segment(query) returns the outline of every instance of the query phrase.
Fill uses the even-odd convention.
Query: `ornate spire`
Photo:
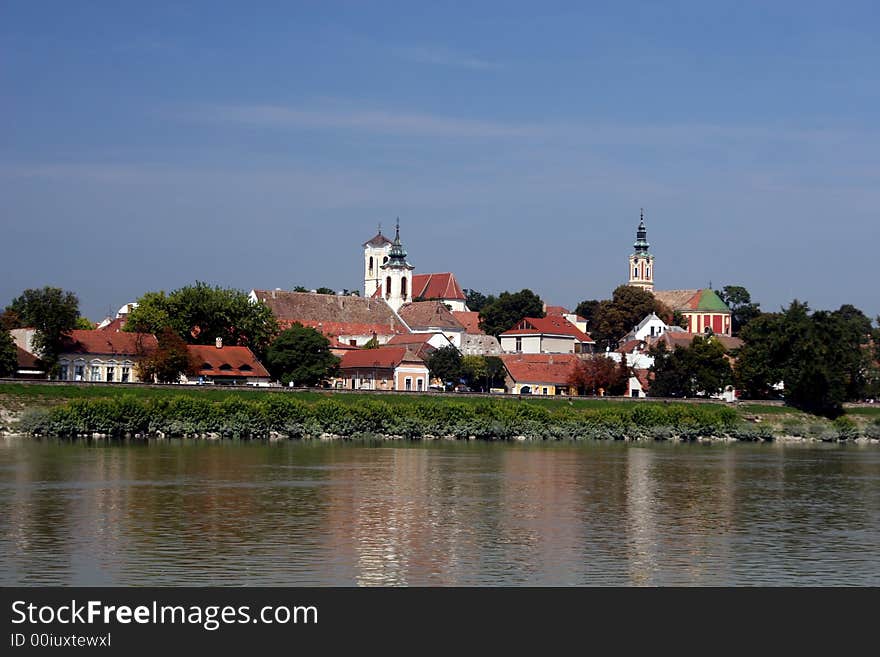
[[[382,268],[407,268],[411,269],[414,267],[406,261],[407,253],[400,240],[399,230],[400,226],[398,217],[396,224],[396,230],[395,237],[389,255],[388,262]]]
[[[644,210],[642,207],[640,214],[640,222],[637,231],[636,242],[634,243],[634,247],[637,254],[647,254],[649,248],[649,244],[647,240],[647,233],[644,221]]]

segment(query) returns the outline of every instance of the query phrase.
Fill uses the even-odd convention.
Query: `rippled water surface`
[[[875,447],[825,446],[648,444],[336,443],[155,442],[147,444],[87,443],[0,438],[0,585],[571,585],[880,584],[880,449]]]

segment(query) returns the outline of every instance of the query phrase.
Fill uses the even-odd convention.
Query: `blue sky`
[[[640,208],[644,206],[659,290],[744,284],[767,311],[799,298],[820,309],[851,302],[873,316],[880,314],[876,248],[880,184],[880,131],[877,124],[880,9],[872,2],[490,3],[290,3],[32,2],[5,2],[0,8],[0,211],[4,246],[0,258],[0,306],[28,287],[55,285],[77,292],[83,312],[93,320],[150,290],[171,289],[200,280],[241,289],[325,285],[340,289],[362,287],[362,242],[400,216],[403,240],[417,272],[454,271],[462,285],[489,293],[530,287],[551,303],[573,306],[582,299],[605,298],[625,279]]]

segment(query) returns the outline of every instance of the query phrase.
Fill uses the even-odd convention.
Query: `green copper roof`
[[[730,312],[729,308],[713,289],[703,289],[700,293],[700,297],[695,309],[705,311],[713,311]]]

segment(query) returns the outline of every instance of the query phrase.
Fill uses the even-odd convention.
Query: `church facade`
[[[396,227],[394,241],[383,235],[380,226],[377,234],[372,238],[363,244],[364,254],[364,297],[383,298],[396,312],[405,304],[417,301],[441,301],[453,311],[467,311],[466,296],[452,273],[414,274],[414,266],[407,261],[407,252],[400,240],[400,225],[398,220]]]

